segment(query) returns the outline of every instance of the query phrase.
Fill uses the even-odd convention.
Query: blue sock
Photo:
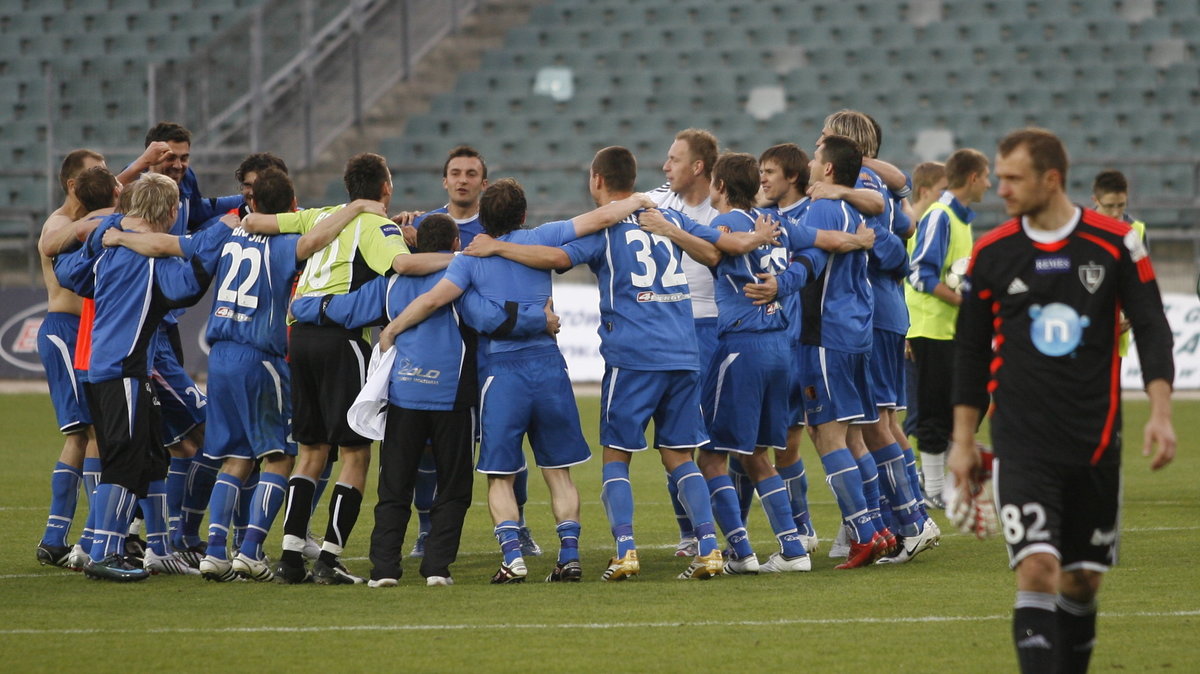
[[[431,452],[424,452],[419,464],[414,493],[414,507],[418,516],[418,534],[428,534],[431,525],[430,511],[436,497],[437,476],[436,471],[436,465]]]
[[[331,477],[333,468],[333,462],[327,461],[322,473],[316,481],[312,499],[310,517],[314,514],[323,493]]]
[[[208,541],[207,554],[222,560],[228,560],[227,546],[229,530],[240,493],[242,481],[232,475],[222,472],[217,477],[211,495],[209,505],[209,518]]]
[[[239,494],[236,508],[234,512],[233,523],[234,535],[233,546],[234,550],[240,550],[246,534],[251,504],[253,496],[260,478],[260,470],[256,467],[242,484]]]
[[[740,559],[753,554],[746,529],[742,520],[736,491],[730,475],[721,475],[707,480],[707,486],[710,493],[713,515],[733,553],[734,558]]]
[[[164,556],[168,553],[167,542],[169,532],[167,498],[167,487],[166,480],[156,480],[149,483],[146,498],[140,500],[139,504],[143,514],[147,547],[157,555]]]
[[[904,467],[908,480],[910,488],[917,502],[917,507],[921,514],[922,520],[929,519],[925,509],[924,500],[925,496],[922,489],[915,454],[911,448],[904,448],[902,451],[904,458]]]
[[[501,550],[503,554],[505,564],[510,564],[521,556],[519,536],[519,523],[509,520],[502,522],[495,526],[494,533],[500,545]]]
[[[680,495],[680,500],[693,524],[694,532],[698,542],[698,554],[705,557],[717,549],[716,527],[714,520],[710,491],[707,484],[694,461],[686,461],[670,472],[671,479],[675,481]]]
[[[862,457],[855,460],[861,474],[863,485],[863,494],[866,501],[871,522],[876,531],[882,532],[884,527],[880,513],[879,497],[880,493],[877,466],[873,457],[869,452]]]
[[[816,532],[811,523],[807,500],[808,481],[803,461],[800,460],[793,464],[777,468],[779,476],[787,487],[789,499],[794,521],[799,532],[805,536],[815,536]]]
[[[560,564],[579,560],[578,542],[581,530],[581,526],[579,522],[571,520],[565,520],[556,526],[556,532],[560,541],[560,548],[557,562]]]
[[[882,526],[894,532],[899,531],[899,523],[895,519],[890,500],[889,500],[884,492],[882,478],[882,472],[880,472],[879,483],[880,487],[879,504],[879,513]]]
[[[94,493],[99,481],[102,468],[100,458],[85,458],[83,466],[83,486],[88,505],[88,513],[79,543],[85,551],[90,551],[93,534],[96,523],[96,507],[94,501]]]
[[[172,543],[179,548],[198,546],[201,541],[199,534],[200,526],[209,502],[220,464],[211,459],[198,455],[193,458],[190,466],[181,509],[181,525],[178,531],[172,535]]]
[[[788,559],[807,554],[793,518],[786,486],[777,474],[758,482],[755,486],[771,527],[779,543],[782,555]]]
[[[680,532],[680,538],[682,539],[695,537],[693,526],[685,508],[683,506],[679,499],[678,487],[668,473],[666,482],[667,488]]]
[[[636,548],[633,532],[633,521],[634,505],[631,485],[629,479],[629,465],[621,461],[613,461],[603,465],[601,499],[607,514],[612,534],[616,543],[616,556],[621,559],[631,550]]]
[[[171,456],[166,481],[166,493],[168,512],[168,522],[173,535],[179,528],[181,524],[182,506],[190,469],[193,459],[192,457],[177,457]]]
[[[848,448],[840,448],[821,457],[822,464],[826,474],[826,478],[835,496],[844,521],[852,526],[856,542],[865,543],[870,541],[875,531],[871,524],[863,491],[861,472]]]
[[[66,540],[76,509],[80,482],[82,478],[82,470],[58,461],[52,474],[51,485],[52,495],[49,514],[41,542],[55,546],[66,546]]]
[[[101,483],[97,486],[94,501],[97,511],[95,528],[93,534],[93,543],[89,554],[92,561],[100,562],[108,556],[114,554],[124,554],[124,543],[128,528],[136,503],[136,496],[120,485],[108,483]]]
[[[901,536],[917,536],[920,532],[919,524],[925,520],[917,506],[917,500],[911,488],[910,481],[905,468],[905,456],[897,443],[892,443],[872,453],[878,466],[880,477],[880,487],[883,495],[887,498],[899,532]]]
[[[287,494],[288,477],[274,473],[262,472],[252,498],[246,536],[239,551],[255,560],[263,559],[262,545]]]
[[[518,507],[519,523],[520,527],[525,527],[524,507],[528,499],[528,470],[526,466],[514,476],[514,496]]]
[[[728,474],[732,481],[736,495],[742,522],[748,522],[749,512],[755,489],[755,485],[736,456],[731,454],[728,461]]]

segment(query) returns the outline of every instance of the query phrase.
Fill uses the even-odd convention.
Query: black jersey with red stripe
[[[996,455],[1074,464],[1119,462],[1121,421],[1120,400],[1119,314],[1123,309],[1132,323],[1145,381],[1173,380],[1172,337],[1151,263],[1140,237],[1125,223],[1082,208],[1053,242],[1037,242],[1019,219],[1010,220],[976,241],[957,324],[954,402],[986,409],[991,399],[991,425]]]

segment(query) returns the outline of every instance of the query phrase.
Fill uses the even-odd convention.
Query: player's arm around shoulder
[[[709,267],[715,266],[720,262],[722,254],[715,244],[716,236],[712,242],[702,239],[666,217],[663,212],[655,208],[641,211],[638,217],[639,229],[666,238],[683,250],[687,255],[699,263]],[[696,225],[691,231],[699,233],[702,226]],[[680,222],[686,226],[690,221],[684,216]]]
[[[396,336],[421,322],[438,309],[456,300],[463,294],[464,290],[449,279],[443,278],[428,291],[417,297],[380,332],[380,349],[385,351],[391,347],[395,340]]]
[[[576,239],[601,230],[623,220],[639,210],[649,208],[656,208],[656,203],[648,196],[641,193],[634,193],[628,197],[610,203],[583,214],[576,216],[571,219],[574,226]]]
[[[499,256],[535,269],[552,270],[563,270],[571,268],[573,264],[568,253],[561,247],[535,244],[523,244],[496,239],[486,234],[477,234],[462,254],[474,257],[484,257]]]
[[[382,204],[376,200],[357,199],[328,215],[315,221],[311,229],[304,233],[297,242],[296,255],[298,260],[306,260],[318,251],[329,245],[347,226],[364,213],[370,213],[386,218],[386,212]]]

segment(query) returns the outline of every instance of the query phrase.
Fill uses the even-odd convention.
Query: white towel
[[[395,357],[395,350],[394,346],[385,353],[381,353],[377,343],[373,348],[368,368],[367,378],[364,386],[347,412],[347,421],[354,432],[373,440],[381,440],[384,436],[388,403],[388,386]]]

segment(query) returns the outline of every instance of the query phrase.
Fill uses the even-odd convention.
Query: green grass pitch
[[[548,555],[530,560],[530,582],[514,587],[487,584],[499,560],[484,497],[484,480],[478,479],[451,588],[426,588],[410,562],[398,589],[205,583],[194,577],[155,577],[130,587],[87,581],[79,574],[36,565],[33,552],[45,522],[50,470],[61,446],[47,395],[4,395],[0,402],[0,650],[4,671],[200,670],[224,665],[239,671],[601,671],[792,670],[827,671],[1014,671],[1009,618],[1014,592],[1003,544],[956,535],[938,514],[945,536],[940,547],[907,565],[836,572],[826,552],[837,521],[836,507],[809,446],[810,496],[822,544],[811,573],[769,577],[728,577],[693,583],[673,579],[687,562],[672,556],[677,533],[658,458],[650,452],[635,458],[636,532],[642,556],[642,578],[609,586],[598,579],[613,548],[599,496],[600,457],[573,471],[582,496],[584,583],[564,587],[540,582],[551,569],[556,542],[544,482],[531,477],[527,520]],[[1200,631],[1200,577],[1197,573],[1200,464],[1193,441],[1200,433],[1200,402],[1180,401],[1174,416],[1181,447],[1175,464],[1153,475],[1138,452],[1146,404],[1126,403],[1126,453],[1121,563],[1105,581],[1093,671],[1195,670],[1191,641]],[[372,484],[346,555],[351,570],[364,574],[374,498]],[[761,509],[756,504],[749,523],[755,547],[762,559],[775,547]],[[595,450],[597,400],[580,398],[584,427]],[[325,514],[320,510],[313,531],[323,532]],[[268,550],[278,551],[278,532],[268,540]]]

